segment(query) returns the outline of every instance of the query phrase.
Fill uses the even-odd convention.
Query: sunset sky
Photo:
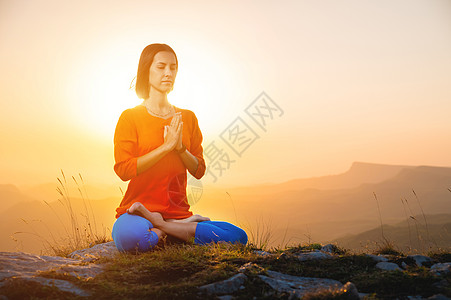
[[[55,181],[61,170],[70,175],[81,173],[89,184],[122,184],[113,170],[113,134],[120,112],[142,103],[129,88],[136,73],[140,52],[150,43],[167,43],[178,53],[179,69],[173,91],[167,97],[176,106],[192,110],[198,118],[204,138],[204,149],[213,141],[227,151],[234,162],[217,180],[217,185],[242,185],[284,181],[292,179],[345,172],[354,161],[390,164],[451,166],[451,4],[449,0],[321,1],[126,1],[0,0],[0,184],[30,185]],[[240,116],[259,137],[238,157],[219,136]],[[244,111],[264,91],[283,112],[267,120],[265,132]]]

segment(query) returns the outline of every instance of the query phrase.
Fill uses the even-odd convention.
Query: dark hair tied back
[[[161,51],[165,51],[172,52],[175,56],[177,67],[178,69],[178,62],[177,57],[174,50],[169,46],[164,44],[154,43],[156,44],[151,44],[145,47],[142,52],[140,57],[136,79],[136,83],[135,88],[137,96],[142,99],[147,99],[149,95],[149,70],[154,58],[157,53]]]

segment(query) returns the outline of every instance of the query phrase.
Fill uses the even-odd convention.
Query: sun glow
[[[118,51],[114,52],[100,51],[96,53],[92,53],[76,66],[74,66],[75,71],[71,74],[68,86],[69,110],[76,123],[91,134],[103,137],[112,137],[118,119],[122,111],[140,104],[142,100],[137,97],[134,90],[134,82],[141,48],[136,51]],[[212,108],[216,108],[226,101],[222,101],[221,97],[228,97],[224,92],[224,85],[231,77],[225,62],[214,55],[208,54],[208,48],[201,52],[193,48],[179,49],[183,47],[177,47],[178,52],[179,68],[173,91],[168,94],[169,102],[181,108],[192,110],[196,115],[203,130],[216,131],[224,126],[218,118],[212,115]],[[211,99],[216,99],[213,103]]]
[[[76,123],[81,125],[83,129],[95,135],[106,136],[112,136],[116,124],[121,112],[140,103],[133,90],[129,88],[136,72],[134,69],[137,63],[128,56],[120,53],[114,53],[108,56],[103,53],[97,53],[85,60],[80,65],[75,67],[76,72],[70,76],[69,93],[70,102],[69,106]]]

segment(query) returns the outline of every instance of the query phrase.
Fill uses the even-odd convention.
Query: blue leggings
[[[154,227],[150,221],[140,216],[124,213],[115,221],[112,232],[112,237],[118,250],[123,252],[130,251],[136,251],[143,252],[151,250],[159,241],[158,235],[149,229]],[[233,243],[238,242],[243,244],[247,244],[248,238],[246,232],[240,228],[230,223],[221,221],[205,221],[197,223],[194,240],[194,244],[202,245],[214,242],[224,241]]]

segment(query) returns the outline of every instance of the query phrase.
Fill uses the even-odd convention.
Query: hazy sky
[[[279,182],[295,178],[345,172],[353,161],[393,164],[451,166],[451,4],[450,0],[295,1],[120,1],[0,0],[0,182],[22,185],[56,181],[61,169],[68,175],[81,173],[88,183],[121,184],[120,179],[113,172],[113,135],[118,117],[123,110],[142,103],[129,88],[135,75],[140,53],[150,43],[167,43],[177,52],[179,69],[173,92],[168,95],[170,103],[196,112],[204,138],[204,149],[213,142],[224,150],[234,162],[217,179],[219,185]],[[260,137],[239,156],[230,149],[220,137],[239,116]],[[244,111],[264,91],[284,113],[267,121],[265,132]]]

